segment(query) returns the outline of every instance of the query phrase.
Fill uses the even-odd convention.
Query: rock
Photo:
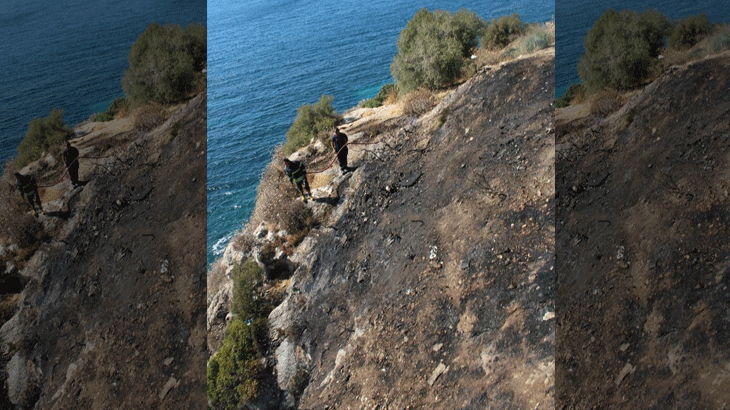
[[[617,387],[627,375],[634,372],[636,368],[629,363],[626,363],[626,364],[619,373],[614,382]]]
[[[282,303],[272,310],[268,317],[270,337],[273,341],[281,340],[283,335],[284,335],[288,332],[295,326],[296,320],[294,313],[290,306],[290,299],[286,298]]]
[[[230,307],[230,301],[233,286],[232,282],[226,282],[212,298],[207,308],[207,330],[210,331],[213,325],[222,323],[229,311]]]
[[[443,374],[447,372],[449,368],[446,366],[441,362],[437,367],[432,373],[428,380],[429,386],[433,386],[433,385],[438,378]]]
[[[24,356],[16,352],[6,366],[8,396],[11,402],[24,408],[31,404],[25,402],[30,397],[34,396],[34,390],[38,389],[38,379],[39,371],[31,361],[27,360]]]
[[[254,237],[258,239],[262,239],[266,237],[268,233],[268,231],[266,228],[265,223],[262,222],[254,231],[253,233]]]
[[[293,344],[287,338],[275,351],[276,362],[277,382],[281,389],[296,397],[300,396],[308,381],[309,375],[309,369],[311,365],[311,358],[304,352],[302,348]]]
[[[159,394],[159,398],[162,400],[171,389],[175,387],[179,384],[178,380],[171,376],[163,387]]]

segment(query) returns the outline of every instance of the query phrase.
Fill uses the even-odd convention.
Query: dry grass
[[[549,22],[545,23],[532,25],[527,29],[525,33],[514,40],[504,48],[500,50],[490,50],[482,48],[478,49],[475,53],[475,62],[477,67],[492,66],[517,58],[518,56],[531,53],[543,48],[555,46],[555,22]]]
[[[403,100],[403,113],[408,116],[419,116],[429,111],[437,103],[436,98],[432,92],[425,88],[421,88],[406,95]]]
[[[157,127],[163,123],[167,118],[167,114],[164,108],[158,103],[152,102],[144,106],[135,109],[133,113],[134,119],[134,127],[137,129],[148,131]]]
[[[664,50],[662,64],[665,69],[674,66],[683,65],[690,62],[702,59],[709,55],[724,50],[715,50],[713,45],[717,43],[718,39],[725,36],[730,36],[730,26],[725,25],[723,26],[718,26],[713,33],[703,39],[689,49],[683,50],[678,50],[668,49]]]
[[[296,187],[289,182],[284,172],[283,157],[283,150],[280,145],[275,151],[271,161],[265,170],[259,185],[255,208],[250,221],[251,226],[258,226],[262,221],[286,231],[290,235],[298,233],[308,228],[313,221],[312,211],[299,200],[300,194]]]
[[[625,102],[622,95],[614,89],[606,89],[591,95],[589,99],[590,111],[591,115],[601,116],[605,117],[618,110]]]
[[[19,250],[18,260],[15,261],[17,265],[36,251],[46,236],[41,223],[29,213],[31,207],[15,187],[14,170],[7,166],[0,182],[0,225],[1,229],[0,236],[5,238],[5,242],[16,244]],[[6,256],[2,262],[7,262],[11,256]]]

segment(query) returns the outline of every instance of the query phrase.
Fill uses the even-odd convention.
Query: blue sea
[[[730,3],[726,0],[678,1],[622,0],[557,0],[555,5],[556,33],[556,96],[562,96],[570,85],[581,82],[576,70],[579,60],[584,51],[584,42],[586,34],[593,24],[607,8],[612,8],[618,11],[623,10],[634,10],[638,12],[642,12],[650,8],[660,12],[673,21],[692,15],[705,13],[710,21],[717,23],[730,23]]]
[[[4,72],[0,79],[0,160],[4,161],[16,154],[16,148],[26,132],[31,119],[48,116],[52,109],[64,109],[66,122],[72,126],[87,119],[94,113],[103,112],[115,98],[124,96],[121,86],[121,78],[127,66],[127,55],[132,44],[150,23],[189,25],[192,21],[206,26],[206,0],[68,0],[56,1],[34,0],[3,0],[0,4],[0,55]]]
[[[370,1],[338,0],[307,1],[297,0],[209,0],[208,5],[208,159],[207,174],[208,188],[207,231],[208,263],[220,254],[234,233],[242,228],[249,218],[255,202],[257,184],[275,146],[285,141],[285,134],[295,118],[297,106],[316,103],[323,94],[334,96],[334,107],[340,112],[355,106],[360,100],[373,97],[384,83],[392,82],[390,64],[397,51],[397,40],[400,32],[419,9],[458,11],[461,7],[473,11],[483,20],[518,13],[525,22],[543,22],[551,20],[555,14],[553,1],[488,0],[484,1],[450,1],[374,0]]]

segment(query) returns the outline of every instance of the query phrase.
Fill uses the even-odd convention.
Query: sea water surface
[[[650,8],[660,12],[673,21],[689,16],[705,13],[711,22],[720,23],[730,23],[730,2],[726,0],[692,0],[686,1],[680,0],[662,1],[640,0],[557,0],[555,5],[556,33],[556,96],[561,97],[571,84],[581,83],[577,71],[577,66],[584,49],[584,41],[588,31],[605,10],[612,8],[618,11],[625,10],[634,10],[638,12],[642,12]]]
[[[392,82],[390,65],[396,52],[399,33],[419,9],[458,11],[461,7],[473,11],[483,20],[518,13],[525,22],[546,22],[554,17],[554,3],[550,1],[489,0],[483,1],[450,1],[376,0],[366,2],[350,0],[305,1],[301,0],[209,0],[208,5],[208,154],[207,181],[208,188],[207,231],[208,263],[221,253],[228,241],[248,221],[254,205],[257,184],[275,146],[285,141],[285,134],[295,118],[297,106],[316,103],[322,95],[333,95],[333,106],[340,112],[355,106],[360,100],[373,97],[384,83]]]
[[[206,26],[206,0],[72,0],[56,1],[34,0],[3,0],[0,4],[0,55],[4,72],[0,79],[0,160],[4,161],[16,154],[16,148],[26,132],[28,124],[34,118],[47,117],[53,109],[64,109],[66,122],[72,126],[89,118],[92,114],[105,111],[113,99],[124,96],[121,86],[121,78],[128,64],[127,56],[131,46],[150,23],[189,25],[192,21]]]

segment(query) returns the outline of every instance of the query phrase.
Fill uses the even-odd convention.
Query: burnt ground
[[[44,217],[55,230],[21,271],[28,279],[16,315],[3,326],[3,370],[7,373],[11,394],[19,392],[19,408],[56,409],[184,409],[205,407],[205,228],[206,100],[204,92],[176,111],[166,124],[150,132],[128,131],[121,134],[102,134],[91,140],[82,138],[75,142],[85,154],[99,157],[94,160],[82,159],[81,178],[90,182],[70,195],[62,210]]]
[[[558,282],[556,294],[557,313],[556,408],[577,409],[666,409],[721,409],[730,407],[730,170],[730,55],[726,53],[671,70],[632,97],[620,110],[607,118],[585,117],[557,123],[557,150],[556,173],[557,203],[556,237]]]
[[[374,147],[352,145],[351,152],[367,151],[351,164],[358,167],[337,189],[340,201],[333,209],[328,223],[312,231],[298,251],[306,261],[295,271],[287,302],[300,322],[287,331],[288,339],[309,362],[308,377],[299,380],[301,395],[295,407],[303,409],[392,409],[417,408],[448,409],[552,409],[554,404],[554,132],[553,128],[554,52],[548,51],[483,71],[441,102],[432,112],[418,119],[402,117],[386,122],[348,129],[350,135],[361,131],[373,141],[381,142]]]

